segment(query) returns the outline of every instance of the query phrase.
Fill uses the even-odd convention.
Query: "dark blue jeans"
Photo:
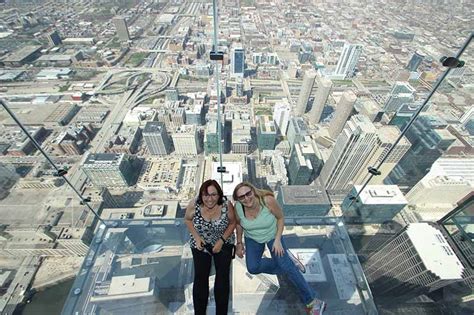
[[[271,253],[272,258],[263,258],[262,255],[265,247],[265,243],[259,243],[250,238],[245,237],[245,241],[246,251],[245,250],[247,268],[249,273],[254,274],[264,273],[271,274],[285,274],[297,289],[299,297],[304,304],[309,304],[315,297],[315,292],[309,285],[304,278],[301,273],[287,254],[287,249],[283,237],[281,238],[281,242],[284,249],[284,255],[280,257],[276,255],[272,250],[274,239],[270,240],[266,244]]]

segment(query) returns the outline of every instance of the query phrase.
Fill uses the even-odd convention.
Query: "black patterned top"
[[[211,244],[213,247],[223,234],[229,225],[228,210],[228,203],[226,199],[225,199],[221,209],[221,216],[217,219],[208,221],[202,217],[200,204],[196,203],[194,216],[192,221],[194,227],[197,232],[203,239],[207,244]],[[191,248],[196,248],[196,242],[192,234],[190,234],[190,244]],[[234,244],[235,240],[234,233],[226,240],[226,244]]]

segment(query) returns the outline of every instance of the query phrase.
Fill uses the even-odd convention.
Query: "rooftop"
[[[319,183],[319,181],[315,181],[319,184],[310,186],[308,185],[297,185],[281,186],[282,198],[285,205],[295,204],[298,205],[305,205],[330,204],[329,199],[325,190]]]
[[[411,223],[406,230],[415,248],[426,267],[442,279],[460,279],[464,269],[461,263],[452,250],[446,239],[440,231],[428,223]]]

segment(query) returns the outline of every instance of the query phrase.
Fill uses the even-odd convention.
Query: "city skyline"
[[[204,180],[212,178],[220,182],[230,201],[234,186],[244,180],[273,191],[290,225],[285,230],[292,252],[307,265],[312,285],[331,301],[326,314],[440,311],[449,307],[460,314],[471,311],[469,303],[474,295],[470,259],[473,247],[472,207],[474,144],[474,81],[472,43],[464,50],[460,61],[450,59],[472,35],[472,3],[460,0],[354,1],[315,1],[222,0],[215,3],[200,0],[28,1],[0,1],[0,99],[5,108],[0,111],[0,280],[0,312],[35,311],[43,301],[35,292],[76,277],[63,308],[63,315],[73,312],[122,314],[134,309],[139,314],[150,312],[189,314],[192,266],[182,221],[184,208]],[[246,277],[244,261],[234,261],[231,312],[268,313],[277,309],[288,314],[299,313],[283,277]],[[238,304],[250,293],[253,301],[244,307]],[[454,64],[445,78],[448,62]],[[442,224],[435,222],[450,215]]]

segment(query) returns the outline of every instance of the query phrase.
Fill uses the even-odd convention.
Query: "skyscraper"
[[[407,82],[396,82],[393,87],[389,98],[384,106],[384,112],[396,112],[402,105],[409,104],[413,103],[416,90]]]
[[[378,149],[377,143],[378,141],[377,131],[373,124],[366,116],[360,115],[354,115],[347,123],[337,139],[331,155],[322,168],[320,176],[321,181],[327,190],[333,202],[342,201],[355,183],[360,185],[367,174],[367,168],[371,159]]]
[[[400,301],[405,301],[430,292],[461,280],[464,269],[463,265],[456,256],[446,238],[442,233],[437,225],[429,223],[414,223],[409,225],[376,252],[370,256],[364,265],[365,272],[374,296],[388,299],[393,303]]]
[[[213,121],[207,123],[205,130],[204,148],[206,154],[214,154],[219,153],[219,139],[218,128],[218,124],[217,120]]]
[[[378,164],[386,155],[402,132],[395,126],[382,125],[378,127],[377,132],[378,139],[377,142],[377,148],[375,153],[369,161],[367,165],[374,166]],[[381,175],[372,177],[370,184],[374,185],[378,184],[382,186],[383,181],[408,151],[412,145],[404,135],[400,140],[391,153],[384,162],[378,169],[381,173]],[[368,170],[364,169],[364,173]]]
[[[290,157],[288,167],[288,173],[289,181],[290,185],[306,185],[310,183],[314,178],[322,163],[319,153],[315,145],[312,141],[308,140],[295,144]]]
[[[417,71],[417,69],[422,62],[425,56],[419,52],[418,51],[414,53],[407,66],[407,69],[412,72]]]
[[[232,50],[231,67],[231,74],[235,76],[239,76],[242,77],[244,76],[245,62],[245,54],[244,49],[240,46],[241,47],[236,47]]]
[[[416,212],[425,220],[437,220],[444,216],[456,206],[456,203],[470,192],[474,190],[474,158],[439,158],[432,166],[428,174],[415,185],[406,195],[409,204],[416,207]]]
[[[275,148],[276,138],[276,129],[274,123],[269,116],[258,116],[257,123],[257,145],[259,150],[272,150]]]
[[[421,113],[415,121],[407,131],[406,136],[412,145],[410,149],[394,168],[385,180],[385,184],[395,184],[399,186],[402,191],[407,192],[420,180],[427,174],[432,165],[449,147],[457,138],[448,131],[447,127],[448,125],[446,121],[434,115],[426,113]]]
[[[287,132],[290,115],[291,110],[289,102],[285,99],[282,99],[282,100],[275,103],[273,111],[273,118],[275,123],[278,128],[281,135],[286,136]]]
[[[118,37],[120,41],[125,42],[130,40],[130,37],[126,21],[124,17],[115,17],[114,19],[113,17],[113,22],[116,28],[116,32]]]
[[[295,144],[301,142],[306,135],[308,135],[308,128],[306,124],[302,118],[300,117],[294,117],[289,120],[287,135],[287,138],[290,145],[290,149],[292,150]]]
[[[176,154],[183,155],[197,155],[200,151],[200,147],[198,134],[197,130],[196,125],[182,125],[177,128],[172,135],[173,142]]]
[[[336,68],[334,72],[334,76],[340,79],[344,79],[353,77],[359,59],[362,52],[362,46],[357,44],[353,44],[345,43],[341,54],[338,61]]]
[[[48,41],[51,46],[56,46],[61,44],[62,42],[61,38],[57,30],[54,30],[47,35]]]
[[[332,86],[332,81],[326,78],[317,76],[316,78],[317,88],[316,94],[313,103],[312,107],[309,113],[309,119],[310,123],[315,124],[319,122],[325,105],[329,96]]]
[[[301,88],[296,106],[295,110],[295,114],[296,116],[300,116],[304,114],[305,113],[308,101],[311,94],[314,83],[316,77],[316,73],[314,70],[310,70],[305,72]]]
[[[402,193],[396,185],[367,185],[355,201],[351,199],[360,192],[362,185],[355,185],[345,199],[341,206],[342,211],[343,211],[346,223],[356,223],[360,224],[375,223],[381,224],[389,220],[391,220],[407,205],[407,201]]]
[[[134,171],[130,160],[128,156],[124,154],[100,153],[95,154],[89,154],[83,164],[82,169],[91,182],[98,187],[122,187],[130,185]]]
[[[149,151],[151,155],[168,155],[171,151],[171,146],[172,142],[167,133],[165,125],[161,122],[151,121],[152,122],[147,122],[145,126],[142,134]]]
[[[356,101],[357,97],[352,90],[347,90],[349,91],[344,92],[339,101],[336,108],[333,119],[331,120],[328,131],[331,138],[336,139],[343,128],[350,115],[352,112],[354,104]]]

